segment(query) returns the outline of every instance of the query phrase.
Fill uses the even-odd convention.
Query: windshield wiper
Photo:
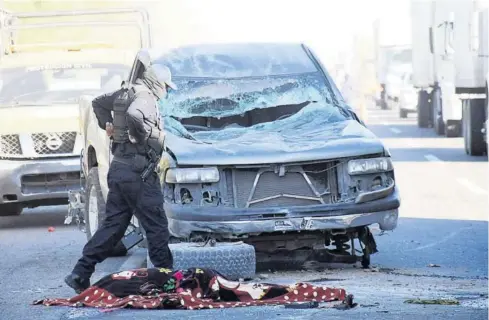
[[[212,130],[213,129],[205,126],[197,125],[183,124],[183,126],[187,129],[195,130],[208,131]]]

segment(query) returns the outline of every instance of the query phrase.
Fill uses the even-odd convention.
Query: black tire
[[[23,206],[21,204],[17,203],[7,203],[9,204],[4,204],[0,205],[0,216],[4,217],[7,216],[17,216],[21,214],[23,210]]]
[[[187,269],[194,267],[209,268],[217,271],[230,280],[245,279],[251,279],[255,276],[256,270],[256,259],[255,250],[253,246],[243,243],[221,243],[217,242],[214,247],[195,243],[178,243],[169,245],[173,255],[174,263],[173,270]],[[154,267],[148,256],[147,259],[147,267],[150,268]]]
[[[103,196],[99,180],[98,167],[94,167],[89,170],[86,180],[85,211],[85,226],[86,231],[87,241],[91,239],[93,235],[91,231],[91,225],[94,221],[90,221],[90,197],[93,195],[90,193],[95,193],[97,209],[97,226],[100,226],[103,222],[105,218],[106,214],[106,205]],[[127,254],[127,250],[120,240],[113,249],[110,254],[111,257],[120,256],[124,256]]]
[[[437,135],[444,135],[445,133],[445,125],[443,119],[442,112],[438,110],[442,110],[442,106],[443,102],[441,98],[441,94],[440,89],[435,89],[432,93],[431,104],[432,102],[432,108],[431,106],[433,123],[434,130]]]
[[[425,90],[421,90],[418,94],[417,115],[417,119],[418,127],[421,128],[427,128],[430,126],[431,122],[431,114],[429,98],[429,94]]]
[[[445,136],[449,138],[460,137],[461,135],[461,121],[460,121],[450,120],[452,121],[448,121],[446,126],[445,127]]]
[[[408,117],[408,113],[407,110],[400,108],[399,110],[399,114],[400,118],[404,118],[403,119]]]
[[[464,101],[462,110],[464,146],[467,154],[473,156],[483,156],[487,151],[487,146],[481,131],[485,120],[484,99],[472,99]]]

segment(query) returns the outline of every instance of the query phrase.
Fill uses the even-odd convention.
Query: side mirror
[[[434,51],[434,39],[433,28],[431,27],[429,27],[429,41],[430,51],[433,55]]]

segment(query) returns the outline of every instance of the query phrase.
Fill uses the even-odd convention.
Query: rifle
[[[150,160],[148,167],[143,171],[141,175],[142,181],[146,181],[147,177],[152,173],[155,172],[156,167],[160,161],[161,155],[159,155],[152,149],[147,150],[147,154]]]

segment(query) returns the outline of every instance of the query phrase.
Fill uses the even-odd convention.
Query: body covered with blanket
[[[125,271],[107,275],[80,294],[69,299],[46,299],[35,301],[34,304],[80,307],[117,308],[124,308],[128,307],[146,309],[204,309],[267,305],[290,304],[296,302],[325,302],[338,301],[343,303],[347,297],[344,289],[315,286],[305,283],[298,283],[294,285],[282,285],[263,283],[244,283],[227,280],[224,276],[213,270],[202,268],[191,268],[187,270],[175,270],[152,268]]]

